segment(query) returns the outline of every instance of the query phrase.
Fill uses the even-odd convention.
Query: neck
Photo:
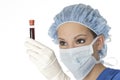
[[[97,78],[106,67],[102,64],[100,63],[98,64],[96,64],[90,73],[86,76],[84,80],[96,80]]]

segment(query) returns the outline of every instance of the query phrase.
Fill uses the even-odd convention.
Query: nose
[[[68,44],[68,48],[75,48],[76,47],[74,43],[72,42]]]

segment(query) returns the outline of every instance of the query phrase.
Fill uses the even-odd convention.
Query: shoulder
[[[106,68],[99,76],[97,80],[120,80],[120,70],[116,69]]]
[[[120,80],[120,71],[114,76],[113,80]]]

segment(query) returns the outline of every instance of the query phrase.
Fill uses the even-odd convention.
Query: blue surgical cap
[[[94,9],[88,5],[82,4],[74,4],[76,5],[71,5],[66,7],[59,13],[54,17],[54,22],[49,29],[48,34],[52,39],[53,37],[53,40],[56,44],[58,41],[57,30],[60,26],[61,25],[65,23],[70,22],[81,23],[79,24],[83,25],[91,30],[98,35],[102,35],[100,34],[104,35],[104,36],[106,40],[109,36],[108,31],[109,33],[110,28],[107,24],[107,21],[102,17],[97,9]],[[104,45],[102,49],[102,50],[99,51],[100,55],[100,57],[104,57],[106,55],[107,51],[107,47],[105,43],[104,44]]]

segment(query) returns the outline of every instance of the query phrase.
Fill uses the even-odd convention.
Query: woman
[[[56,44],[59,44],[60,50],[60,57],[62,61],[65,65],[72,73],[76,79],[77,80],[120,80],[120,70],[111,69],[104,66],[101,61],[106,55],[107,50],[106,46],[105,41],[109,36],[108,31],[109,33],[110,28],[107,24],[106,20],[99,14],[98,10],[92,8],[88,5],[80,4],[74,4],[76,5],[71,5],[64,8],[60,13],[56,15],[54,19],[55,21],[50,28],[48,33],[53,39]],[[35,58],[36,58],[37,55],[38,57],[38,53],[42,55],[48,53],[52,54],[53,56],[53,51],[46,47],[41,47],[43,48],[40,47],[34,50],[34,47],[30,48],[31,51],[28,51],[29,54]],[[60,79],[57,78],[56,80],[69,80],[69,77],[66,75],[64,73],[59,66],[59,70],[61,70],[61,72],[59,71],[56,72],[56,74],[58,73],[63,75],[65,76]],[[41,44],[36,41],[32,40],[28,39],[30,40],[27,40],[27,43],[32,44],[31,46],[33,46],[32,42],[33,43],[35,43],[34,45],[38,47],[39,46],[41,46]],[[49,64],[56,62],[58,66],[59,65],[56,59],[50,60],[54,57],[50,55],[50,59],[47,59],[48,64]],[[47,71],[48,72],[52,72],[54,73],[53,71],[49,71],[53,69],[54,68],[48,70],[45,72],[46,66],[43,72],[43,68],[40,68],[40,71],[46,76]],[[39,60],[40,56],[39,56],[36,61],[33,62],[39,61],[40,62],[36,64],[41,64],[43,60]],[[46,78],[50,80],[53,79],[53,76],[50,78]],[[55,64],[53,64],[55,69],[57,70],[55,66]],[[36,54],[37,53],[36,57],[32,54]],[[42,48],[44,49],[46,49],[41,51]],[[48,61],[52,60],[51,61],[51,62]],[[55,76],[56,76],[55,74],[53,75]]]

